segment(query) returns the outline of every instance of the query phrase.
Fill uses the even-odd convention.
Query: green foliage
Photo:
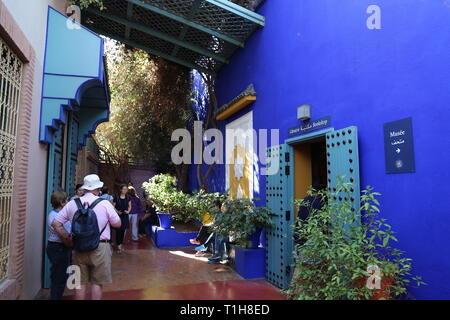
[[[248,237],[260,228],[270,227],[274,227],[274,224],[271,218],[271,211],[266,207],[256,207],[253,201],[249,199],[237,199],[235,200],[226,200],[223,204],[221,209],[214,209],[213,212],[215,216],[214,230],[224,236],[233,235],[234,241],[239,247],[246,247],[248,244]]]
[[[68,3],[70,4],[74,4],[79,6],[82,10],[87,8],[90,6],[98,7],[100,10],[104,10],[105,9],[104,4],[102,0],[73,0]]]
[[[139,49],[131,49],[113,40],[106,40],[106,51],[111,97],[111,114],[109,122],[101,124],[97,129],[95,138],[101,148],[102,159],[106,162],[113,163],[120,163],[121,161],[144,162],[148,164],[157,172],[175,172],[175,167],[171,160],[171,149],[176,144],[170,140],[173,130],[186,127],[191,118],[192,104],[189,98],[191,91],[191,82],[189,70],[153,56]]]
[[[292,299],[307,300],[333,300],[348,299],[353,300],[370,299],[375,294],[384,294],[390,298],[397,298],[406,292],[409,285],[413,282],[418,286],[424,284],[420,277],[411,277],[411,259],[403,257],[404,252],[391,246],[392,241],[397,242],[395,234],[390,225],[386,223],[386,219],[378,217],[380,204],[376,197],[381,195],[368,186],[362,193],[360,211],[354,211],[351,200],[350,192],[351,184],[339,182],[335,192],[321,191],[316,194],[324,204],[321,210],[312,209],[309,217],[304,221],[298,219],[295,231],[299,238],[305,240],[304,244],[296,245],[297,255],[294,274],[288,294]],[[367,279],[373,274],[368,272],[372,267],[380,271],[381,290],[371,289],[366,285]],[[328,201],[336,196],[344,198],[344,201]],[[311,205],[302,200],[298,200],[295,205]],[[383,288],[386,283],[388,288]],[[314,194],[312,190],[308,194]]]
[[[154,204],[157,211],[163,213],[179,213],[182,201],[184,200],[183,195],[176,187],[176,178],[168,174],[159,174],[150,179],[148,182],[144,182],[142,186],[146,192],[149,198],[153,199]]]
[[[192,195],[183,192],[177,189],[177,181],[175,177],[167,174],[159,174],[150,179],[149,181],[144,183],[143,186],[148,196],[153,199],[156,210],[162,213],[174,213],[173,219],[176,220],[186,222],[193,220],[200,220],[204,214],[212,211],[215,206],[216,201],[222,202],[226,199],[226,194],[216,193],[206,193],[203,191],[196,192]]]
[[[217,207],[217,203],[222,203],[227,199],[227,194],[219,193],[207,193],[203,190],[198,191],[194,191],[192,195],[184,193],[184,203],[180,209],[182,212],[182,220],[186,222],[192,220],[201,220],[203,216],[207,213],[211,213]]]

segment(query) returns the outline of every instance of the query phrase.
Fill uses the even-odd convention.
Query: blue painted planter
[[[265,266],[266,252],[264,248],[252,249],[242,249],[235,247],[235,256],[234,267],[237,273],[246,279],[251,279],[264,278],[265,276],[266,270]]]
[[[172,218],[174,214],[172,213],[157,213],[158,219],[159,219],[160,227],[164,229],[170,229],[172,224]]]
[[[260,244],[260,240],[262,229],[260,228],[261,229],[257,229],[253,234],[249,236],[248,241],[249,239],[249,248],[252,249],[256,249],[258,248]]]
[[[164,229],[155,225],[150,227],[151,236],[156,247],[161,248],[186,247],[195,247],[196,245],[191,244],[189,240],[196,237],[198,233],[196,232],[177,232],[174,227],[168,228],[169,229]]]

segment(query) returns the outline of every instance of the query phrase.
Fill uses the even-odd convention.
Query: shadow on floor
[[[131,242],[124,245],[124,251],[120,254],[114,252],[112,267],[113,283],[104,287],[104,300],[282,300],[286,297],[276,288],[263,279],[251,280],[245,280],[227,265],[217,264],[207,264],[207,257],[195,257],[193,248],[169,248],[157,249],[149,238],[142,238],[137,242]],[[69,300],[73,299],[74,291],[66,291],[64,299]],[[42,300],[49,294],[45,295],[40,294]]]

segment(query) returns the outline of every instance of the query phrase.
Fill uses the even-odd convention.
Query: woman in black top
[[[129,226],[129,217],[128,215],[131,209],[131,201],[127,194],[128,190],[127,185],[120,185],[120,194],[114,197],[113,204],[118,212],[121,220],[121,227],[116,230],[116,240],[118,247],[118,253],[122,253],[122,245],[124,238],[125,232]]]

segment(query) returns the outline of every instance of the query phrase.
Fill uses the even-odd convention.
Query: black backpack
[[[96,214],[93,209],[99,203],[105,199],[100,198],[96,199],[88,208],[84,208],[79,197],[75,201],[77,205],[78,209],[75,214],[72,220],[72,231],[71,229],[73,243],[74,245],[74,250],[78,252],[88,252],[97,249],[99,245],[100,241],[100,237],[106,228],[108,222],[100,233]]]

